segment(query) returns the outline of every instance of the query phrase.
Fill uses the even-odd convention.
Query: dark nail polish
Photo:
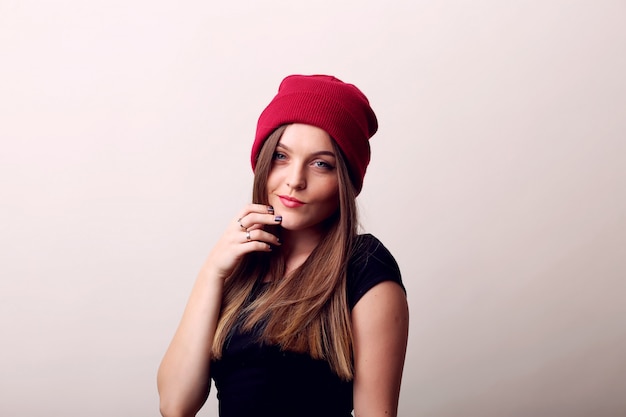
[[[275,221],[277,222],[281,222],[282,220],[282,216],[278,215],[276,216],[275,217]]]
[[[267,208],[269,214],[274,214],[274,210],[273,206],[269,205]]]

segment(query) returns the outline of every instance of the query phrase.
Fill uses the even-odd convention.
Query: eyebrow
[[[335,152],[324,150],[316,152],[315,152],[310,155],[314,156],[318,156],[323,155],[330,156],[334,158],[336,158]],[[276,147],[278,148],[279,147],[283,148],[288,151],[292,151],[289,147],[285,145],[281,142],[279,142]]]

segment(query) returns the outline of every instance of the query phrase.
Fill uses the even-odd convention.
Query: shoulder
[[[381,282],[390,281],[396,282],[404,290],[399,267],[394,257],[381,241],[371,234],[364,234],[357,237],[348,265],[347,276],[347,288],[349,305],[351,310],[366,292]]]

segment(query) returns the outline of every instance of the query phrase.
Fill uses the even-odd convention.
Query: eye
[[[335,167],[330,164],[322,160],[317,160],[313,162],[313,164],[315,167],[329,170],[331,170]]]
[[[282,160],[286,159],[286,155],[280,152],[274,152],[273,157],[274,160]]]

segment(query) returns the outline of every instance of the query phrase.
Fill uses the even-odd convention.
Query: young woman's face
[[[330,135],[320,128],[304,124],[290,124],[285,130],[275,149],[272,165],[267,182],[267,187],[269,202],[275,209],[276,214],[284,216],[280,226],[288,230],[303,230],[320,227],[320,223],[329,217],[338,209],[339,201],[337,165],[337,157],[332,145]]]

